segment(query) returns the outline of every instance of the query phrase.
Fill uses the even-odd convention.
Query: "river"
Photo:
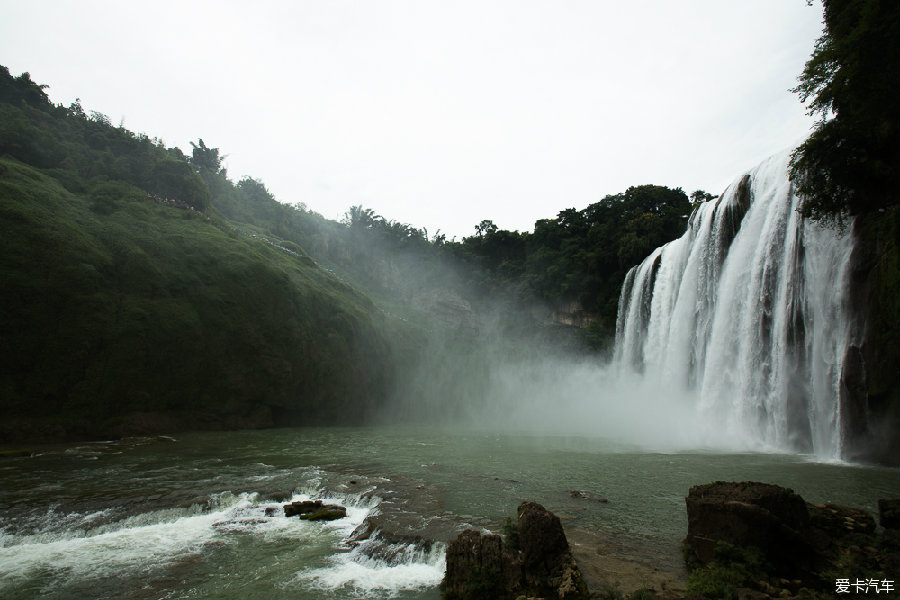
[[[438,598],[446,542],[467,526],[496,531],[522,500],[536,500],[559,515],[589,580],[627,590],[644,584],[683,585],[679,546],[686,532],[684,498],[692,485],[718,480],[758,480],[790,487],[811,502],[836,502],[876,512],[877,499],[897,496],[900,475],[896,469],[817,462],[806,456],[767,453],[655,452],[598,438],[411,428],[304,428],[257,431],[198,433],[41,447],[31,456],[0,459],[0,596],[7,599],[41,598]],[[320,497],[348,507],[347,518],[325,523],[283,517],[280,508],[285,501]],[[361,539],[367,517],[388,534]]]

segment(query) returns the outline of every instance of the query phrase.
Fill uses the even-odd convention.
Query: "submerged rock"
[[[518,549],[505,544],[501,536],[470,530],[463,531],[448,547],[446,573],[440,589],[444,598],[458,600],[482,598],[511,599],[522,597],[540,597],[567,600],[588,599],[589,593],[570,549],[558,517],[536,502],[524,502],[517,510]]]
[[[607,503],[610,501],[606,498],[598,495],[592,492],[587,491],[583,490],[570,490],[569,493],[570,497],[576,499],[583,499],[592,501],[600,503]]]

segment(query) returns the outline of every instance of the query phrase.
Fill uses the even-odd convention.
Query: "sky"
[[[537,219],[553,218],[566,207],[580,209],[634,185],[653,184],[719,194],[733,180],[769,156],[801,143],[815,122],[791,91],[822,30],[822,3],[797,0],[388,0],[196,1],[0,0],[0,62],[15,76],[27,70],[54,102],[67,105],[79,98],[85,110],[103,112],[114,123],[190,152],[192,140],[221,149],[232,181],[248,176],[262,180],[280,202],[300,203],[330,219],[340,220],[351,205],[361,205],[388,219],[458,238],[474,234],[477,223],[489,218],[502,229],[531,231]]]

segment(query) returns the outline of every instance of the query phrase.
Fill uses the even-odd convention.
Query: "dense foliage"
[[[250,179],[233,186],[221,169],[218,151],[199,143],[192,158],[159,142],[111,125],[102,115],[86,116],[77,104],[67,108],[52,105],[26,74],[13,79],[4,68],[0,74],[0,256],[0,352],[0,438],[61,439],[192,429],[360,421],[373,413],[389,394],[402,327],[387,320],[369,299],[315,263],[298,245],[255,231],[252,224],[232,225],[211,209],[217,200],[225,207],[274,203],[260,183]],[[297,208],[283,207],[284,214],[300,213]]]
[[[477,234],[462,241],[455,250],[458,255],[483,268],[494,285],[500,283],[517,286],[550,303],[575,303],[592,318],[602,337],[608,343],[615,323],[619,293],[627,271],[640,262],[657,247],[683,234],[692,207],[687,195],[682,190],[650,185],[630,187],[623,193],[609,196],[581,210],[572,208],[559,212],[556,219],[537,220],[533,234],[499,230],[488,220],[476,227]]]
[[[55,106],[26,72],[16,78],[0,66],[0,303],[0,358],[6,366],[0,377],[0,439],[86,437],[205,427],[249,427],[327,422],[356,422],[374,413],[397,389],[398,373],[417,397],[436,380],[412,374],[428,348],[467,357],[467,381],[474,382],[481,371],[474,348],[484,316],[545,350],[544,341],[572,343],[568,332],[531,308],[573,306],[586,315],[588,346],[601,347],[612,339],[618,293],[626,272],[654,248],[681,234],[692,205],[683,191],[650,185],[634,187],[581,210],[569,209],[536,223],[534,233],[507,232],[485,219],[461,242],[385,218],[362,206],[350,207],[343,222],[328,221],[304,206],[278,203],[262,181],[247,176],[234,184],[228,177],[220,150],[199,139],[189,155],[158,140],[113,125],[104,114],[84,111],[79,102]],[[458,373],[447,370],[446,385],[457,386]]]
[[[870,212],[900,204],[896,183],[900,170],[900,20],[900,4],[894,0],[823,0],[825,30],[803,72],[795,90],[808,105],[811,114],[819,114],[820,120],[814,132],[795,152],[792,163],[792,178],[798,185],[803,198],[802,211],[804,215],[824,221],[842,222],[845,217]]]
[[[848,217],[853,217],[854,252],[851,262],[853,270],[853,309],[862,317],[866,328],[858,359],[844,363],[844,393],[855,398],[855,407],[844,408],[845,423],[856,439],[866,439],[886,456],[897,457],[898,449],[894,434],[900,421],[900,371],[898,367],[900,340],[900,308],[896,294],[900,280],[900,197],[897,184],[900,173],[900,4],[896,0],[824,0],[824,31],[794,90],[820,120],[813,134],[793,153],[791,175],[802,197],[801,213],[811,218],[844,227]],[[865,426],[866,419],[876,427]]]

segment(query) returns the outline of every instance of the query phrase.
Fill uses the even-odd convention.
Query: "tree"
[[[17,105],[21,103],[26,104],[34,108],[45,110],[49,109],[51,105],[45,91],[50,86],[36,84],[30,77],[29,72],[24,72],[17,77],[13,77],[6,66],[0,66],[0,102]]]
[[[497,225],[494,224],[492,220],[486,220],[482,220],[479,224],[475,226],[476,233],[478,237],[482,237],[493,233],[497,231],[498,229]]]
[[[250,201],[260,203],[270,203],[275,201],[274,197],[261,180],[246,176],[236,186]]]
[[[156,193],[164,197],[185,202],[189,205],[201,211],[205,211],[209,207],[210,195],[209,190],[205,182],[191,168],[187,163],[178,160],[166,159],[157,163],[153,169],[151,179],[151,189]]]
[[[825,31],[819,39],[794,91],[807,106],[809,114],[820,116],[815,131],[793,154],[791,162],[791,177],[802,199],[801,214],[817,220],[841,224],[845,217],[870,212],[900,203],[897,191],[897,178],[900,173],[900,23],[900,3],[895,0],[823,0]]]
[[[190,161],[201,173],[205,171],[217,174],[224,171],[220,165],[226,156],[220,156],[220,152],[218,148],[210,148],[206,146],[202,138],[200,138],[197,144],[190,142],[193,148],[192,156]]]
[[[383,221],[382,217],[369,208],[365,208],[361,205],[354,205],[346,212],[342,222],[354,231],[369,229],[375,227],[378,222]]]
[[[690,194],[690,199],[692,207],[695,208],[702,203],[716,198],[717,197],[703,190],[697,190]]]

